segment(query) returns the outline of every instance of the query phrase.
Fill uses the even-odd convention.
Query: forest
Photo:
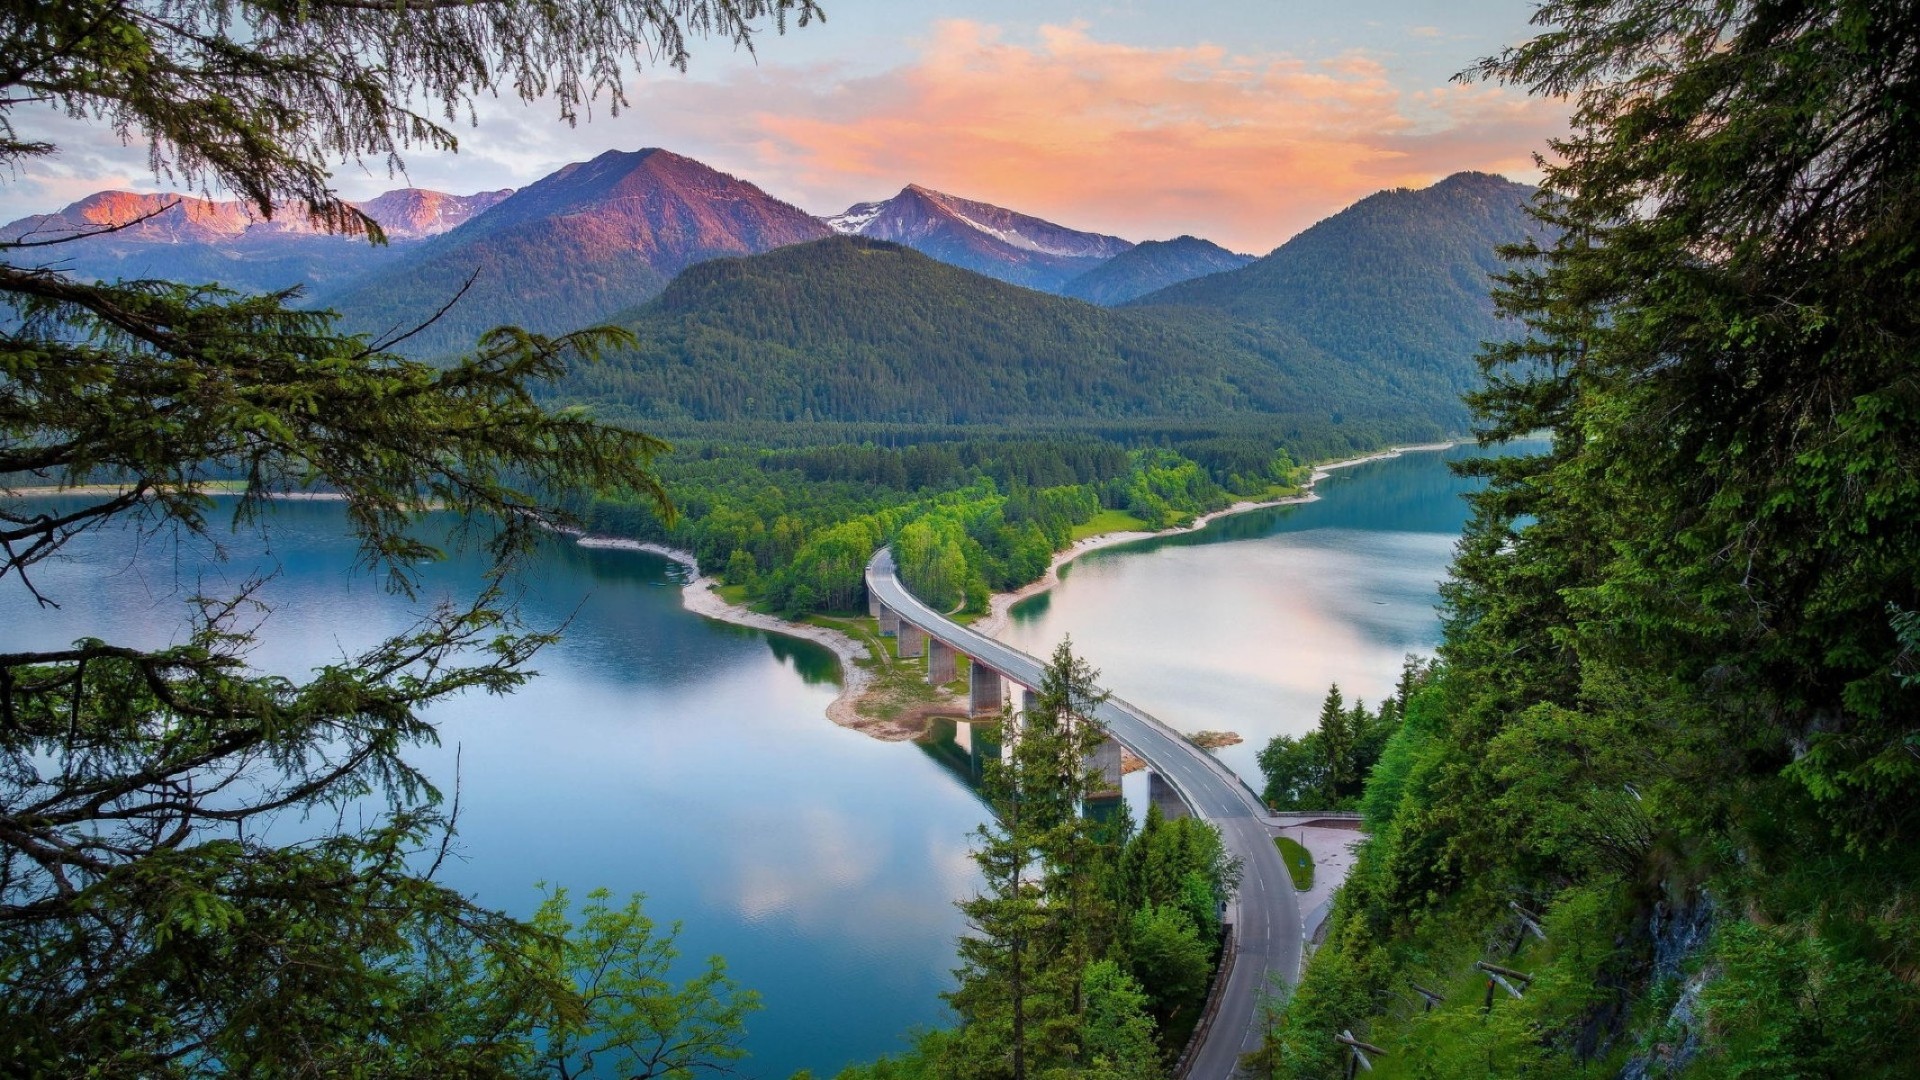
[[[1038,696],[1021,715],[1005,712],[1000,723],[1020,726],[1002,759],[988,761],[982,790],[995,815],[978,829],[973,854],[984,879],[980,894],[960,903],[971,932],[960,940],[956,988],[945,996],[959,1019],[951,1029],[915,1033],[908,1052],[839,1073],[840,1080],[896,1080],[1070,1076],[1147,1080],[1164,1076],[1195,1026],[1222,946],[1221,907],[1239,883],[1239,868],[1211,824],[1187,816],[1168,821],[1152,808],[1138,832],[1109,797],[1107,813],[1087,813],[1089,801],[1101,797],[1099,777],[1085,763],[1103,733],[1084,721],[1099,700],[1098,675],[1063,642],[1049,658]]]
[[[1920,20],[1911,3],[1671,4],[1544,4],[1536,38],[1484,63],[1478,74],[1574,101],[1573,133],[1555,144],[1537,213],[1561,231],[1555,243],[1520,249],[1498,301],[1529,324],[1529,336],[1485,352],[1486,384],[1471,397],[1484,439],[1548,430],[1548,452],[1468,465],[1486,480],[1444,591],[1444,640],[1434,667],[1420,674],[1358,795],[1369,836],[1318,951],[1252,1068],[1257,1076],[1331,1078],[1359,1065],[1343,1031],[1366,1043],[1371,1076],[1698,1077],[1908,1077],[1920,1060],[1920,844],[1920,373],[1919,128]],[[1298,769],[1339,756],[1283,745],[1270,749],[1269,797],[1315,787],[1350,796],[1351,779]],[[1316,750],[1359,730],[1330,695]]]
[[[990,593],[1019,587],[1043,575],[1055,553],[1077,539],[1076,530],[1104,512],[1119,512],[1105,527],[1163,529],[1242,499],[1267,499],[1294,493],[1305,475],[1286,451],[1252,435],[1212,435],[1129,449],[1121,442],[1084,435],[1004,435],[887,447],[865,441],[771,450],[724,442],[683,443],[680,452],[659,458],[660,476],[675,494],[672,516],[645,500],[560,498],[590,532],[660,542],[694,553],[703,571],[741,589],[744,598],[791,617],[817,611],[847,612],[864,606],[864,564],[878,546],[894,544],[904,580],[923,598],[942,607],[984,612]]]
[[[1263,753],[1268,798],[1359,806],[1368,837],[1299,986],[1245,1066],[1252,1075],[1324,1079],[1357,1067],[1361,1041],[1370,1076],[1909,1077],[1920,1059],[1920,10],[1897,0],[1547,0],[1534,34],[1469,75],[1567,102],[1572,126],[1542,157],[1533,239],[1513,245],[1495,302],[1525,331],[1492,338],[1470,420],[1487,443],[1546,432],[1546,451],[1466,466],[1485,481],[1444,590],[1444,641],[1376,710],[1330,690],[1316,730]],[[34,564],[107,521],[139,520],[159,535],[211,536],[211,481],[246,480],[236,525],[273,493],[321,485],[339,494],[365,565],[405,595],[437,555],[411,528],[433,508],[476,521],[492,556],[492,585],[554,525],[663,539],[776,610],[798,613],[854,603],[858,566],[881,541],[899,543],[914,588],[959,608],[1026,575],[1103,514],[1154,525],[1288,488],[1302,460],[1451,430],[1468,413],[1417,407],[1458,382],[1451,367],[1392,368],[1401,349],[1449,354],[1444,326],[1375,326],[1376,355],[1325,363],[1341,311],[1288,324],[1233,321],[1239,295],[1136,313],[1049,300],[995,311],[999,295],[966,278],[896,298],[935,332],[944,305],[973,329],[913,353],[872,349],[906,325],[828,301],[870,274],[903,281],[947,273],[896,248],[829,241],[768,260],[717,260],[611,330],[488,333],[469,353],[432,365],[341,332],[329,315],[206,285],[89,280],[0,263],[0,476],[122,481],[51,517],[8,496],[0,572],[34,601]],[[551,636],[516,622],[502,589],[484,591],[298,683],[250,668],[249,593],[205,599],[164,646],[66,641],[0,657],[0,1071],[19,1076],[577,1076],[599,1058],[634,1076],[726,1070],[753,1001],[717,964],[665,977],[674,939],[636,901],[555,892],[531,919],[513,919],[437,882],[458,792],[439,792],[408,763],[434,702],[462,692],[507,693]],[[0,162],[19,170],[62,149],[12,126],[22,104],[53,104],[78,122],[141,135],[183,184],[218,184],[268,211],[294,202],[346,236],[371,228],[329,186],[338,161],[453,148],[450,119],[501,91],[543,101],[569,121],[624,65],[685,64],[688,34],[744,42],[820,11],[804,0],[604,5],[10,3]],[[1157,1076],[1191,1018],[1233,872],[1206,826],[1151,818],[1136,835],[1084,813],[1091,671],[1064,649],[1009,758],[989,772],[951,1027],[849,1077]],[[784,289],[785,270],[818,272],[822,291]],[[273,828],[288,818],[319,822],[299,844]],[[734,368],[710,393],[692,363]]]

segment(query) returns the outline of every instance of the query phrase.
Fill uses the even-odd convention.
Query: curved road
[[[1119,699],[1111,697],[1096,710],[1096,718],[1107,731],[1176,788],[1194,812],[1218,827],[1228,850],[1240,858],[1244,876],[1228,915],[1235,928],[1235,962],[1215,1020],[1186,1075],[1197,1080],[1226,1080],[1234,1074],[1240,1056],[1258,1048],[1262,1040],[1258,998],[1276,978],[1290,987],[1298,979],[1302,953],[1302,920],[1291,881],[1252,792],[1230,769],[1153,717]],[[1043,662],[972,630],[952,623],[908,593],[898,578],[890,549],[882,548],[866,568],[866,585],[886,606],[953,649],[977,659],[1024,687],[1038,687]]]

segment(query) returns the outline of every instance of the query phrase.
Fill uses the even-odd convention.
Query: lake
[[[951,1022],[938,994],[949,987],[961,920],[952,903],[976,887],[967,836],[986,813],[951,753],[875,741],[824,719],[839,678],[836,658],[818,646],[707,621],[681,609],[682,567],[645,553],[580,547],[554,539],[516,582],[522,613],[534,628],[566,625],[564,640],[535,659],[541,676],[509,698],[463,697],[432,709],[444,743],[413,756],[443,788],[461,787],[459,857],[442,870],[446,883],[521,915],[539,904],[537,883],[647,893],[647,912],[661,923],[681,921],[684,956],[726,955],[734,978],[763,994],[765,1009],[750,1019],[748,1074],[782,1079],[803,1066],[827,1077],[843,1065],[896,1050],[909,1027]],[[1231,729],[1249,740],[1222,753],[1257,786],[1254,753],[1271,734],[1310,729],[1329,681],[1374,703],[1390,691],[1404,654],[1430,652],[1438,637],[1434,592],[1466,514],[1444,460],[1475,450],[1414,454],[1339,471],[1320,484],[1320,502],[1220,519],[1203,531],[1098,551],[1073,563],[1060,589],[1016,607],[1010,640],[1041,656],[1064,634],[1105,674],[1106,685],[1182,730]],[[83,538],[34,572],[35,584],[63,607],[38,610],[17,586],[3,594],[0,649],[46,648],[86,634],[149,647],[177,639],[189,595],[231,593],[252,576],[271,575],[260,595],[273,607],[252,658],[260,668],[296,675],[359,649],[409,623],[410,606],[359,572],[338,505],[295,501],[277,506],[265,538],[219,533],[229,558],[219,562],[210,547],[115,528]],[[470,589],[482,565],[469,555],[432,569],[423,600]]]
[[[555,540],[520,578],[521,611],[535,628],[567,624],[563,641],[535,658],[540,676],[509,698],[466,697],[432,709],[444,744],[411,755],[449,793],[458,754],[460,857],[443,868],[441,880],[494,906],[529,915],[541,899],[535,883],[647,893],[647,912],[659,922],[682,921],[682,956],[726,955],[733,978],[762,994],[765,1008],[750,1019],[748,1074],[782,1079],[803,1066],[828,1076],[846,1064],[903,1048],[910,1027],[951,1023],[939,993],[951,987],[955,940],[964,926],[952,903],[976,887],[966,837],[986,812],[962,780],[913,744],[881,743],[826,721],[824,711],[837,692],[838,660],[817,646],[700,619],[680,607],[681,566],[645,553],[587,549]],[[408,606],[353,569],[339,506],[309,502],[279,504],[266,542],[221,534],[233,558],[215,565],[202,545],[176,555],[169,539],[113,530],[85,538],[35,572],[34,583],[63,607],[38,612],[16,586],[7,592],[0,649],[44,648],[87,634],[153,647],[174,639],[189,594],[230,592],[253,573],[274,573],[261,594],[274,607],[253,657],[259,667],[295,675],[407,626]],[[428,595],[468,588],[482,566],[461,557],[430,574]]]
[[[1439,641],[1438,590],[1469,511],[1461,496],[1478,483],[1452,476],[1445,462],[1487,453],[1469,444],[1437,452],[1416,452],[1336,470],[1317,485],[1318,501],[1218,518],[1202,530],[1098,549],[1065,565],[1059,587],[1014,606],[1004,640],[1032,654],[1045,655],[1064,636],[1102,672],[1102,685],[1182,731],[1229,730],[1246,740],[1218,753],[1258,790],[1263,784],[1256,754],[1275,734],[1301,735],[1313,728],[1330,684],[1338,683],[1350,708],[1356,695],[1374,707],[1392,692],[1407,654],[1430,656]]]

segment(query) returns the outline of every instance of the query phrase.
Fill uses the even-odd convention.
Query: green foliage
[[[1277,735],[1261,750],[1258,760],[1266,781],[1263,797],[1271,808],[1282,811],[1313,809],[1346,810],[1357,808],[1365,779],[1385,751],[1405,703],[1401,698],[1385,700],[1377,713],[1369,712],[1360,702],[1348,709],[1337,685],[1331,686],[1314,730],[1301,737]]]
[[[757,994],[739,989],[727,976],[724,959],[710,956],[705,969],[677,986],[672,980],[679,924],[660,934],[643,911],[638,895],[616,909],[607,890],[594,890],[578,913],[579,923],[570,920],[567,890],[554,890],[531,919],[533,928],[555,944],[538,955],[555,977],[571,983],[578,997],[534,1031],[529,1050],[537,1073],[561,1078],[612,1073],[629,1077],[687,1078],[703,1074],[731,1074],[746,1054],[740,1043],[747,1015],[761,1008]]]
[[[1826,936],[1736,922],[1723,928],[1712,952],[1719,969],[1705,987],[1702,1002],[1716,1029],[1715,1046],[1702,1071],[1706,1076],[1757,1077],[1794,1073],[1806,1075],[1897,1075],[1912,1064],[1903,1054],[1908,1039],[1885,1028],[1893,1002],[1908,1001],[1907,1016],[1912,1017],[1911,992],[1898,974]]]
[[[1182,519],[1226,505],[1229,497],[1212,471],[1167,449],[1133,450],[1102,440],[1058,434],[1051,437],[984,437],[892,449],[871,444],[806,446],[771,452],[721,444],[699,444],[662,460],[662,479],[673,487],[681,514],[671,521],[630,500],[569,500],[568,504],[592,531],[664,542],[693,552],[704,568],[720,568],[728,583],[750,585],[754,598],[774,610],[796,615],[816,610],[847,611],[861,606],[863,563],[874,547],[891,543],[907,585],[941,609],[985,610],[987,595],[1034,581],[1102,510],[1103,501],[1151,498],[1163,519]],[[1270,469],[1292,469],[1288,453],[1250,435],[1230,440],[1236,456],[1219,456],[1219,468],[1243,468],[1248,456],[1262,458]],[[1115,515],[1115,524],[1144,525],[1137,517]]]
[[[963,1023],[954,1043],[963,1075],[1021,1079],[1076,1060],[1085,1008],[1082,977],[1097,952],[1094,936],[1104,923],[1093,910],[1100,901],[1088,874],[1099,841],[1081,810],[1092,784],[1085,762],[1099,733],[1074,717],[1089,715],[1100,696],[1093,682],[1094,674],[1062,643],[1050,661],[1034,704],[1019,720],[1009,711],[1002,724],[1021,724],[1003,761],[989,762],[982,785],[997,818],[978,830],[975,857],[986,882],[983,893],[960,904],[972,932],[960,940],[959,988],[947,996]]]
[[[1911,109],[1917,20],[1909,3],[1546,3],[1537,37],[1484,64],[1483,72],[1575,100],[1574,134],[1554,145],[1539,213],[1554,243],[1522,248],[1499,302],[1526,322],[1528,337],[1490,348],[1475,405],[1489,439],[1550,429],[1549,453],[1474,464],[1489,480],[1455,556],[1439,670],[1411,696],[1362,797],[1371,836],[1337,904],[1332,928],[1268,1050],[1283,1075],[1328,1076],[1330,1035],[1349,1026],[1393,1051],[1380,1075],[1614,1076],[1629,1056],[1655,1075],[1901,1077],[1920,1059],[1911,842],[1920,814],[1919,689],[1910,682],[1920,571],[1920,403],[1915,390],[1920,134]],[[1521,1001],[1498,997],[1484,1022],[1460,998],[1469,964],[1513,949],[1515,901],[1543,914],[1548,941],[1525,943],[1512,965],[1536,975]],[[1675,912],[1717,912],[1712,937],[1688,939]],[[1431,1015],[1405,1005],[1413,981],[1447,993]]]
[[[1199,928],[1185,909],[1172,905],[1153,905],[1134,910],[1127,927],[1126,952],[1133,974],[1147,990],[1156,1011],[1168,1016],[1184,1006],[1190,1008],[1204,994],[1213,966],[1214,943],[1203,938]]]
[[[241,480],[234,527],[251,525],[272,494],[321,489],[341,496],[364,562],[405,593],[441,551],[413,528],[430,506],[454,512],[494,560],[471,605],[442,605],[413,628],[297,682],[249,668],[252,595],[194,598],[174,646],[144,650],[93,639],[0,657],[0,1072],[17,1076],[398,1075],[426,1077],[526,1075],[528,1030],[542,1017],[573,1025],[594,1009],[543,957],[551,939],[432,882],[453,824],[405,751],[436,736],[420,711],[453,693],[510,691],[548,635],[524,631],[505,604],[502,578],[547,529],[581,525],[554,493],[623,501],[673,520],[649,461],[664,443],[535,401],[533,386],[629,337],[605,328],[549,338],[502,327],[439,367],[410,362],[381,341],[339,333],[330,316],[287,308],[288,293],[253,296],[171,282],[86,283],[62,269],[14,266],[39,240],[0,243],[0,471],[11,483],[104,483],[47,512],[3,493],[0,572],[36,596],[30,571],[79,532],[112,521],[210,538],[213,481]],[[66,0],[0,4],[7,59],[0,77],[0,162],[13,167],[61,148],[19,138],[12,110],[46,105],[148,142],[156,169],[187,183],[233,190],[262,214],[303,213],[333,232],[380,238],[330,187],[330,166],[414,147],[452,148],[447,118],[503,87],[527,100],[550,95],[566,119],[599,94],[618,104],[624,63],[684,62],[688,33],[750,43],[756,20],[818,15],[806,0],[535,5],[504,2],[378,5],[350,1]],[[609,960],[629,922],[599,935]],[[638,1032],[638,1015],[606,1015],[622,1032]]]
[[[1088,1075],[1123,1080],[1154,1080],[1163,1075],[1159,1067],[1159,1053],[1154,1038],[1155,1026],[1148,1012],[1149,1000],[1138,983],[1110,958],[1087,966],[1083,978],[1086,1013],[1083,1039]]]
[[[960,943],[959,987],[947,997],[962,1021],[950,1034],[917,1038],[914,1052],[845,1074],[849,1077],[1158,1077],[1168,1017],[1180,1018],[1180,1032],[1190,1030],[1210,979],[1220,934],[1217,909],[1238,884],[1238,869],[1213,827],[1194,818],[1168,822],[1152,809],[1140,834],[1127,836],[1126,818],[1105,826],[1084,814],[1084,802],[1099,780],[1087,767],[1087,756],[1102,735],[1085,720],[1100,699],[1093,672],[1062,643],[1047,665],[1041,688],[1001,762],[989,762],[985,786],[997,818],[979,829],[975,855],[986,879],[983,893],[961,904],[971,931]]]

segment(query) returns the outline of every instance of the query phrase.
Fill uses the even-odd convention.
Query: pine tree
[[[1048,662],[1039,693],[1023,717],[1007,710],[1001,722],[1010,728],[1003,762],[988,762],[982,790],[995,810],[995,820],[977,829],[975,858],[986,880],[983,893],[960,904],[973,934],[961,940],[960,987],[947,997],[965,1024],[960,1042],[976,1075],[1023,1079],[1079,1057],[1085,972],[1095,958],[1095,938],[1110,921],[1100,915],[1104,902],[1094,864],[1100,857],[1101,839],[1083,809],[1093,783],[1085,761],[1095,741],[1103,737],[1089,717],[1103,696],[1094,684],[1096,674],[1062,642]]]
[[[671,512],[650,465],[659,440],[539,404],[532,388],[627,336],[600,329],[549,339],[503,327],[445,366],[415,364],[391,352],[405,331],[374,341],[337,333],[332,315],[288,307],[292,294],[248,297],[186,283],[84,281],[59,269],[60,246],[85,237],[22,238],[0,248],[0,473],[10,483],[96,484],[56,510],[6,493],[0,512],[0,574],[37,599],[32,567],[81,532],[117,518],[200,536],[213,532],[211,482],[240,481],[235,524],[255,523],[273,494],[318,486],[339,495],[366,565],[406,592],[438,552],[411,528],[432,507],[458,514],[495,557],[473,603],[442,608],[405,633],[299,683],[248,668],[248,594],[199,600],[172,647],[145,650],[93,639],[0,657],[0,1074],[37,1075],[496,1075],[515,1071],[531,1017],[582,1008],[579,992],[531,960],[552,938],[432,882],[452,822],[404,752],[436,736],[420,710],[452,693],[511,691],[548,634],[526,632],[508,609],[503,577],[546,529],[577,523],[561,495],[609,495]],[[337,163],[455,146],[446,118],[499,89],[553,100],[566,120],[597,95],[619,107],[623,63],[685,62],[689,35],[752,42],[758,20],[817,15],[809,0],[393,3],[327,0],[5,0],[0,3],[0,165],[8,176],[60,147],[20,136],[15,109],[46,106],[148,142],[158,171],[185,184],[224,186],[267,217],[292,215],[378,241],[378,228],[337,196],[328,169]],[[362,828],[332,811],[354,799],[390,810]],[[270,823],[305,818],[313,832],[290,846]]]

